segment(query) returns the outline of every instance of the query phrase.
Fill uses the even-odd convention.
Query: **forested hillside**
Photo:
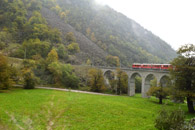
[[[88,64],[103,65],[118,66],[119,62],[124,66],[130,66],[133,62],[166,63],[176,56],[175,51],[165,42],[144,28],[134,21],[106,6],[97,5],[93,0],[15,0],[1,0],[0,3],[1,6],[0,11],[0,51],[9,56],[13,57],[34,59],[38,56],[44,58],[46,58],[48,54],[52,49],[56,50],[61,61],[74,64]]]

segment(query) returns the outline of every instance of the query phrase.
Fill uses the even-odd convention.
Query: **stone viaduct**
[[[142,84],[141,93],[143,98],[149,97],[146,94],[150,87],[150,82],[154,77],[158,80],[157,81],[158,86],[160,82],[162,85],[164,80],[165,81],[168,76],[169,78],[169,72],[164,70],[152,70],[140,69],[124,68],[119,68],[123,71],[127,73],[128,77],[128,95],[130,96],[134,96],[135,94],[135,78],[137,75],[141,77],[142,79]],[[102,70],[104,75],[105,81],[106,79],[108,84],[108,78],[107,80],[105,75],[108,73],[113,72],[116,74],[116,68],[112,67],[96,67],[94,68],[98,68]]]

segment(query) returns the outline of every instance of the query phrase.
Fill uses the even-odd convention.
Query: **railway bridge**
[[[135,78],[136,76],[140,76],[142,79],[142,84],[141,93],[143,98],[147,98],[148,97],[147,94],[146,94],[150,87],[150,81],[155,77],[157,80],[157,85],[165,83],[166,80],[169,76],[169,72],[165,70],[154,70],[140,69],[124,68],[119,68],[123,71],[127,73],[128,77],[128,95],[130,96],[134,96],[135,94]],[[108,77],[107,79],[106,75],[111,73],[112,72],[116,74],[116,69],[118,68],[112,67],[97,67],[97,66],[94,68],[98,68],[102,70],[104,75],[105,80],[106,80],[108,84]]]

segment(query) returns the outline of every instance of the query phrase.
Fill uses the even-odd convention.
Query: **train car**
[[[168,70],[168,69],[173,67],[169,64],[153,64],[143,63],[145,64],[138,63],[134,63],[132,66],[133,69],[148,69],[161,70]]]
[[[138,63],[134,63],[132,66],[133,69],[141,69],[142,68],[141,65],[143,64]]]
[[[163,64],[161,69],[167,70],[173,68],[171,64]]]

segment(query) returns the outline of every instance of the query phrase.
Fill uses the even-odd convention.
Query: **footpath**
[[[75,90],[67,89],[57,88],[45,87],[41,87],[38,86],[34,88],[43,89],[54,90],[63,91],[70,92],[83,93],[90,94],[99,95],[112,96],[118,96],[116,95],[107,94],[92,92],[85,91]]]

